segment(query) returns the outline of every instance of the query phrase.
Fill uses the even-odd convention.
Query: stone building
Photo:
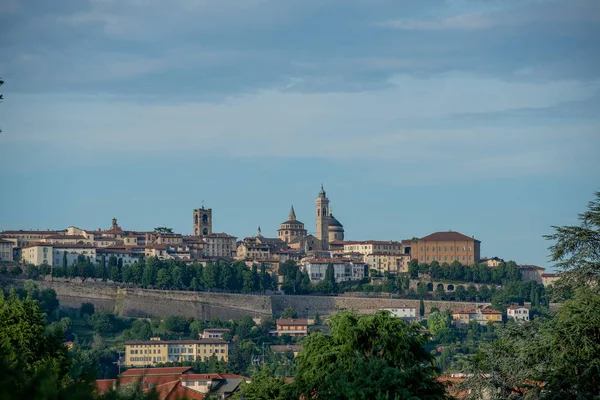
[[[406,253],[410,254],[412,259],[416,260],[420,263],[430,263],[435,260],[441,264],[445,262],[449,264],[456,260],[465,265],[477,264],[480,260],[480,248],[481,242],[473,237],[466,236],[458,232],[450,231],[445,232],[437,232],[418,239],[406,240],[402,242]]]
[[[194,235],[199,236],[206,236],[212,234],[212,209],[207,209],[203,206],[198,209],[194,209],[193,214]]]
[[[278,232],[278,238],[287,244],[297,238],[302,238],[307,236],[307,231],[305,228],[303,223],[297,220],[295,212],[293,205],[292,204],[288,218],[285,222],[281,223],[280,228],[277,232]]]
[[[330,241],[344,241],[344,230],[343,226],[332,214],[329,205],[329,200],[323,187],[321,184],[321,189],[315,202],[316,220],[316,237],[321,243],[321,249],[328,250]]]

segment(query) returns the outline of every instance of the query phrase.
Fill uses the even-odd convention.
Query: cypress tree
[[[423,297],[421,297],[420,300],[420,307],[419,312],[421,317],[423,317],[425,313],[425,307]]]

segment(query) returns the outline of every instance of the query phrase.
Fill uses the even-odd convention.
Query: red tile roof
[[[181,376],[182,381],[183,380],[221,380],[224,378],[219,374],[214,373],[216,374],[206,373],[208,374],[185,374]]]
[[[121,377],[134,376],[140,376],[147,375],[145,376],[158,375],[179,375],[189,371],[192,367],[163,367],[159,368],[131,368],[120,374]]]
[[[481,242],[471,237],[467,236],[458,232],[450,231],[446,232],[436,232],[421,238],[418,240],[429,241],[472,241]]]
[[[306,319],[277,319],[276,322],[277,325],[292,326],[307,326],[308,324],[308,320]]]
[[[96,388],[99,394],[104,394],[111,390],[115,387],[116,381],[115,379],[104,379],[100,380],[96,380],[95,382]]]

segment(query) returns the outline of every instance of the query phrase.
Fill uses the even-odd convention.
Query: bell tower
[[[212,209],[207,209],[203,206],[198,209],[194,209],[193,215],[194,229],[194,236],[204,236],[212,234]]]
[[[326,195],[326,193],[322,184],[321,188],[315,202],[316,206],[316,235],[317,239],[321,242],[321,249],[325,250],[329,250],[329,236],[328,232],[329,218],[329,200]]]

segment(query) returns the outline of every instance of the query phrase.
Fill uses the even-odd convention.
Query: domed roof
[[[304,225],[303,223],[297,220],[288,220],[280,224],[283,225],[288,225],[286,224],[295,225]]]
[[[338,227],[343,228],[343,225],[332,215],[330,215],[329,226],[332,227]]]

